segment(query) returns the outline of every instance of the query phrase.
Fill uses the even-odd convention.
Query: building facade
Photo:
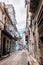
[[[43,43],[42,45],[43,41],[42,42],[43,38],[43,13],[42,15],[43,11],[42,9],[43,7],[43,0],[30,0],[30,2],[27,0],[26,0],[27,14],[26,22],[30,23],[30,25],[27,25],[27,23],[25,24],[29,27],[27,27],[28,29],[28,33],[30,33],[26,36],[28,36],[28,40],[29,52],[39,63],[41,65],[43,65]],[[28,2],[28,3],[27,4],[27,2]],[[30,3],[30,4],[29,5],[29,3]],[[26,28],[26,30],[27,30],[27,29]]]
[[[14,21],[12,22],[12,20],[15,20],[13,18],[11,18],[11,16],[9,14],[8,10],[6,9],[6,5],[4,3],[0,3],[0,57],[10,53],[11,52],[15,51],[15,48],[14,48],[16,43],[16,41],[18,37],[17,37],[17,33],[18,33],[17,28],[16,28],[16,23],[15,23],[16,21],[15,22]],[[14,16],[14,17],[16,17]],[[13,14],[12,14],[13,15]],[[14,14],[15,15],[15,14]],[[13,23],[14,23],[14,24]],[[15,24],[15,25],[14,24]],[[16,32],[17,32],[17,33]],[[14,46],[13,46],[14,45]],[[12,48],[13,47],[13,48]]]
[[[19,36],[18,31],[16,26],[17,22],[16,20],[14,7],[10,4],[8,4],[8,6],[7,4],[5,8],[7,9],[7,10],[10,17],[12,21],[13,26],[13,28],[12,28],[11,27],[12,27],[11,25],[10,27],[10,29],[12,29],[12,31],[13,35],[14,33],[14,39],[16,40],[12,40],[11,48],[11,52],[16,50],[15,46],[16,48],[16,43],[17,39]]]

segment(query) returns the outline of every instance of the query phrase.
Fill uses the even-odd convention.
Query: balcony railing
[[[10,26],[10,24],[8,28],[5,24],[4,29],[8,31],[7,32],[13,36],[14,38],[14,36],[19,37],[18,31],[17,33],[14,28],[12,27],[14,26]]]

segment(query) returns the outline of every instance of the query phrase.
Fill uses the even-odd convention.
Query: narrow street
[[[19,51],[11,54],[11,56],[1,61],[0,60],[0,65],[28,65],[28,61],[30,65],[37,65],[35,64],[39,65],[37,61],[34,59],[34,61],[32,57],[28,55],[28,51],[26,50],[21,50],[23,51]]]
[[[43,0],[0,0],[0,65],[43,65]]]

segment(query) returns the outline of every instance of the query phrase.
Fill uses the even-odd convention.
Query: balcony
[[[40,0],[37,10],[35,16],[35,17],[37,21],[39,16],[40,18],[39,14],[41,14],[40,10],[41,10],[43,4],[43,0]]]
[[[13,32],[12,34],[12,29],[9,24],[9,26],[7,26],[5,24],[4,29],[5,30],[11,35],[12,35],[13,38],[14,36]]]
[[[8,25],[10,26],[8,28],[5,24],[4,29],[15,39],[16,37],[16,40],[19,36],[18,31],[17,33],[12,25]]]

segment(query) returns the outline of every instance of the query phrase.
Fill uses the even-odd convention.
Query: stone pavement
[[[21,65],[28,65],[27,55],[25,51],[22,51],[21,57],[19,63]]]
[[[28,61],[30,65],[39,65],[39,63],[35,60],[37,59],[34,59],[30,54],[30,57],[27,50],[21,50],[23,51],[19,51],[15,53],[12,53],[11,56],[1,61],[0,60],[0,65],[28,65]]]
[[[12,53],[11,56],[1,61],[0,60],[0,65],[17,65],[18,57],[20,53],[19,51],[19,53],[15,52],[17,53]]]
[[[5,59],[1,61],[0,60],[0,65],[27,65],[27,60],[26,62],[27,57],[25,52],[23,51],[18,51],[17,53],[13,53],[10,57]]]

